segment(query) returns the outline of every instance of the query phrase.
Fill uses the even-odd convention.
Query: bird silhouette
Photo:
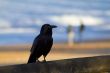
[[[50,51],[53,44],[52,31],[52,29],[57,27],[58,26],[48,24],[44,24],[41,28],[40,33],[35,39],[32,46],[31,51],[30,49],[31,53],[28,61],[28,63],[33,63],[37,61],[35,60],[39,60],[37,59],[43,55],[44,59],[45,62],[47,60],[45,59],[47,55]]]

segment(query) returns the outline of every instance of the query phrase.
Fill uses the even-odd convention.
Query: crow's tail
[[[29,58],[28,63],[35,63],[36,61],[36,55],[33,53],[31,53]]]

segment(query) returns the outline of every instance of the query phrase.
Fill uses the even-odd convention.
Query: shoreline
[[[55,43],[53,44],[52,48],[59,49],[109,49],[110,47],[110,42],[83,42],[81,43],[73,43],[73,45],[71,46],[68,45],[68,43]],[[0,46],[0,51],[23,51],[24,49],[24,51],[28,50],[26,51],[30,50],[30,49],[32,45],[33,44],[15,44],[13,45],[9,45],[5,46],[5,45]]]

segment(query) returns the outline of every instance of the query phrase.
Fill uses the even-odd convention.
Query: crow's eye
[[[50,29],[52,27],[49,26],[46,28]]]

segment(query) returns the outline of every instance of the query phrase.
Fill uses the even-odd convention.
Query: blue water
[[[84,25],[87,25],[84,31],[81,35],[81,38],[79,32],[79,28],[75,26],[74,28],[73,26],[73,30],[75,34],[74,41],[77,42],[81,39],[83,42],[86,41],[106,40],[109,40],[110,38],[110,28],[106,30],[100,29],[99,27],[107,28],[105,27],[109,25],[110,25],[110,0],[0,0],[0,32],[2,28],[2,30],[6,30],[3,28],[12,28],[10,29],[19,28],[23,28],[25,31],[25,28],[30,28],[38,30],[36,31],[38,32],[28,33],[5,33],[7,32],[0,33],[0,45],[11,44],[23,44],[32,43],[35,37],[39,34],[40,28],[43,23],[49,23],[57,25],[58,27],[58,28],[53,30],[54,34],[53,33],[54,42],[67,42],[67,38],[66,27],[63,23],[52,21],[52,18],[55,17],[65,16],[65,15],[69,16],[73,15],[86,17],[84,16],[87,16],[92,17],[101,20],[101,23],[98,24],[98,23],[92,26],[88,26],[87,24]],[[101,30],[99,31],[93,30],[95,29]],[[73,22],[75,22],[74,19]],[[96,26],[97,25],[99,26]]]
[[[39,33],[29,33],[25,34],[4,34],[0,35],[0,45],[5,45],[8,44],[6,45],[15,44],[32,44],[32,43],[34,39]],[[77,42],[81,41],[79,42],[92,41],[107,40],[109,40],[110,38],[110,32],[105,31],[107,32],[97,32],[89,30],[84,29],[86,30],[80,34],[78,30],[78,27],[75,31],[74,29],[74,33],[75,37],[74,37],[73,41]],[[58,32],[58,30],[54,30],[53,33],[54,43],[65,42],[67,42],[67,37],[66,28],[65,31],[61,32]]]

